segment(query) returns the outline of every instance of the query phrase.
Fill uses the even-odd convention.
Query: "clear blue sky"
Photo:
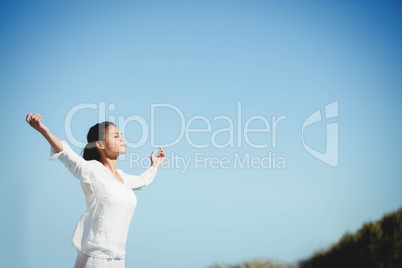
[[[81,105],[94,105],[95,109],[86,108],[74,114],[69,128],[78,140],[84,141],[89,127],[98,122],[102,104],[106,106],[105,118],[139,116],[150,126],[152,104],[169,104],[181,111],[186,123],[196,116],[204,116],[211,124],[211,132],[190,134],[190,140],[184,135],[176,145],[164,148],[172,164],[172,154],[191,160],[187,171],[176,165],[161,168],[152,186],[137,193],[138,203],[128,237],[126,267],[207,267],[218,262],[232,264],[263,257],[289,262],[305,258],[336,241],[346,232],[355,232],[364,222],[377,220],[402,206],[401,152],[402,21],[402,4],[397,1],[109,1],[1,1],[0,6],[0,112],[3,119],[1,167],[3,171],[1,240],[2,261],[8,267],[62,267],[72,267],[77,256],[70,240],[76,223],[85,209],[85,200],[79,183],[59,161],[48,161],[50,145],[23,120],[29,112],[42,114],[44,124],[58,137],[69,142],[66,126],[68,113]],[[285,159],[286,168],[219,168],[196,166],[194,157],[198,152],[207,157],[228,158],[233,165],[236,155],[262,158],[270,153]],[[306,128],[304,134],[305,143],[319,152],[325,152],[327,123],[338,123],[338,164],[335,168],[313,157],[303,146],[301,134],[303,122],[320,108],[324,120]],[[272,117],[286,116],[277,126],[275,148],[272,143],[272,132],[250,133],[248,138],[255,144],[269,143],[267,148],[255,149],[247,144],[244,135],[240,135],[242,145],[238,146],[238,103],[242,103],[242,117],[240,123],[243,129],[248,118],[258,115],[272,124]],[[175,110],[166,107],[155,110],[155,142],[163,145],[174,141],[183,127]],[[139,174],[144,168],[131,165],[129,157],[137,154],[147,159],[154,148],[149,137],[144,135],[146,143],[138,148],[128,148],[125,160],[118,160],[118,167],[129,173]],[[218,148],[210,144],[213,132],[229,126],[227,121],[213,119],[217,116],[226,116],[234,122],[234,147]],[[134,142],[142,138],[140,124],[132,120],[122,131],[128,141]],[[338,100],[338,117],[325,120],[324,106]],[[217,143],[224,144],[231,138],[228,131],[216,135]],[[207,128],[206,122],[200,119],[192,121],[191,128]],[[263,120],[254,120],[249,127],[264,128]],[[211,145],[205,148],[195,148],[190,142]],[[83,149],[70,143],[77,154]],[[116,109],[107,109],[112,103]]]

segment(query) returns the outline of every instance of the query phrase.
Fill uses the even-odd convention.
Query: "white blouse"
[[[118,181],[111,172],[100,162],[96,160],[87,161],[72,150],[65,141],[61,141],[63,146],[63,151],[58,153],[51,147],[49,160],[53,160],[58,158],[76,178],[80,180],[83,191],[86,199],[87,209],[80,218],[75,228],[72,238],[72,244],[76,248],[77,253],[82,252],[90,256],[101,258],[106,258],[125,259],[125,248],[129,228],[137,202],[133,189],[143,189],[151,184],[158,170],[150,165],[142,174],[138,175],[125,174],[121,169],[117,170],[124,182],[124,184]]]

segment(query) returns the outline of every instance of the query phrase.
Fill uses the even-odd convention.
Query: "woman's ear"
[[[104,149],[104,145],[102,141],[96,141],[96,144],[97,148],[102,149]]]

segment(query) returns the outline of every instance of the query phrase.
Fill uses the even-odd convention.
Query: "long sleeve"
[[[49,160],[59,159],[72,174],[78,179],[82,182],[87,183],[92,183],[92,167],[89,160],[87,161],[72,150],[69,146],[65,141],[61,141],[63,146],[63,150],[57,153],[52,146],[50,152]]]
[[[157,173],[157,169],[155,167],[151,166],[144,171],[144,172],[139,175],[135,175],[124,173],[125,179],[128,184],[132,189],[137,190],[141,190],[147,187],[151,184]]]

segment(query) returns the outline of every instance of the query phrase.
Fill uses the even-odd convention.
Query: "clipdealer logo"
[[[245,145],[253,149],[262,149],[270,147],[268,143],[256,144],[249,135],[253,133],[262,133],[271,134],[270,144],[272,148],[277,148],[277,132],[280,123],[286,120],[286,115],[276,117],[271,115],[271,120],[261,115],[255,115],[246,119],[243,126],[242,103],[238,100],[236,115],[231,117],[226,115],[216,115],[212,121],[203,115],[194,115],[187,120],[181,108],[169,103],[150,104],[150,125],[144,117],[137,114],[127,116],[121,115],[110,115],[106,118],[106,113],[112,113],[116,111],[116,105],[110,104],[106,106],[106,102],[102,101],[98,103],[83,103],[76,105],[69,110],[65,118],[65,131],[66,137],[70,143],[77,147],[83,148],[87,143],[75,137],[72,130],[74,116],[81,111],[87,109],[98,111],[98,122],[109,121],[115,123],[122,133],[127,134],[125,130],[129,124],[133,123],[141,125],[141,133],[138,141],[132,142],[125,137],[126,148],[138,149],[150,142],[150,146],[154,148],[161,147],[165,149],[173,147],[184,139],[193,150],[193,155],[187,155],[176,153],[172,150],[161,167],[180,169],[182,173],[186,172],[191,165],[195,168],[227,169],[231,168],[252,169],[286,169],[286,158],[273,151],[269,151],[263,156],[253,156],[248,152],[234,152],[233,157],[225,156],[207,155],[199,150],[211,148],[220,149],[241,148]],[[305,149],[316,158],[329,165],[336,167],[338,162],[337,153],[337,123],[327,125],[327,148],[324,155],[308,146],[304,140],[304,129],[309,126],[321,120],[320,109],[306,119],[302,127],[302,143]],[[179,135],[173,140],[165,144],[158,143],[155,131],[156,117],[157,111],[166,113],[166,109],[177,114],[180,122]],[[148,156],[141,157],[137,152],[129,152],[130,167],[145,168],[149,166],[150,160]],[[209,142],[202,144],[198,144],[189,135],[199,133],[210,134]],[[337,107],[338,101],[326,106],[326,119],[337,116],[338,112]],[[221,121],[229,126],[212,131],[212,126],[215,121]],[[193,122],[205,122],[207,128],[193,128]],[[226,134],[228,138],[225,143],[218,143],[217,136]],[[251,128],[251,122],[260,121],[264,127],[260,128]],[[126,154],[119,156],[120,161],[126,159]]]
[[[311,125],[322,121],[321,110],[318,110],[313,113],[303,122],[301,134],[302,138],[302,143],[305,149],[313,156],[319,160],[333,167],[337,167],[339,160],[338,151],[339,147],[338,130],[338,122],[330,123],[326,123],[326,148],[324,154],[312,148],[305,143],[304,134],[305,128]],[[325,119],[338,118],[338,100],[333,102],[325,106]]]

